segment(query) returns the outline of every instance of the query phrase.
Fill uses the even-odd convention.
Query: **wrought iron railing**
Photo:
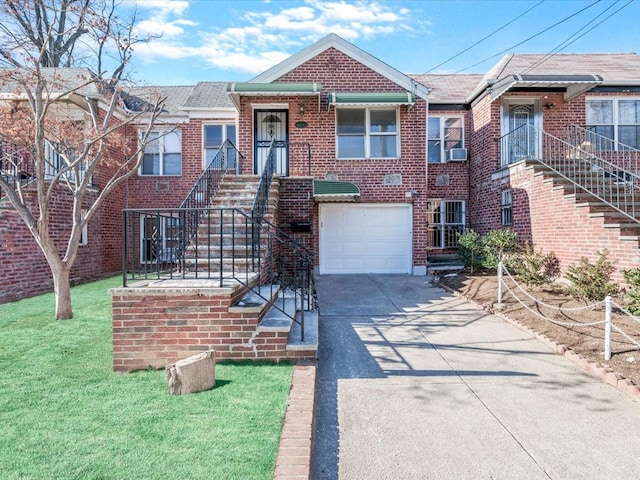
[[[32,149],[30,148],[0,142],[0,175],[4,181],[8,183],[11,188],[15,189],[19,183],[23,186],[33,181],[36,177],[36,168]],[[86,174],[86,164],[82,162],[77,162],[68,155],[62,152],[58,144],[45,140],[44,151],[44,180],[50,180],[57,178],[64,182],[68,182],[72,184],[83,181]],[[0,188],[0,198],[2,193]]]
[[[275,150],[274,152],[275,139],[273,139],[269,147],[258,187],[253,205],[251,211],[252,218],[257,226],[261,225],[268,206],[269,192],[270,192],[271,184],[275,171]]]
[[[531,125],[523,125],[500,138],[501,156],[503,165],[523,160],[535,160],[569,181],[573,187],[574,193],[587,192],[602,202],[621,213],[627,218],[636,223],[640,223],[640,206],[637,199],[640,182],[640,176],[637,169],[630,169],[620,162],[624,156],[617,159],[615,151],[608,151],[611,155],[605,158],[591,145],[585,143],[578,136],[571,141],[558,138]],[[529,145],[524,145],[525,140]]]
[[[615,165],[621,170],[638,174],[640,165],[640,150],[600,134],[592,130],[575,125],[568,125],[566,128],[566,140],[573,145],[579,147],[583,150],[591,153]]]
[[[261,226],[257,224],[250,214],[236,208],[212,208],[200,209],[178,208],[174,209],[128,209],[123,211],[123,287],[133,281],[173,279],[192,280],[198,279],[215,281],[220,287],[236,282],[243,285],[298,323],[304,337],[304,311],[315,307],[315,290],[313,276],[314,259],[311,250],[263,218]],[[253,234],[257,228],[260,232],[260,242],[256,245]],[[295,313],[291,314],[286,302],[293,302]],[[186,221],[193,218],[201,219],[197,225]],[[274,300],[277,287],[283,293]]]

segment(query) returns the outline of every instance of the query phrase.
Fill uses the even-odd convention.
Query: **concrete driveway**
[[[323,275],[317,279],[320,310],[317,410],[312,475],[314,480],[350,479],[512,479],[640,479],[640,404],[622,392],[592,376],[519,329],[429,284],[429,278],[403,275]]]

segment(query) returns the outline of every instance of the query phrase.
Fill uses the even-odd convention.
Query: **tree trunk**
[[[56,320],[62,320],[71,319],[73,316],[71,301],[70,280],[69,270],[65,268],[52,268],[53,279],[54,283],[54,289],[56,301]]]

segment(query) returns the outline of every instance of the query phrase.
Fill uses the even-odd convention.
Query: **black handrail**
[[[286,315],[301,326],[301,333],[304,341],[304,310],[314,308],[316,304],[313,273],[314,257],[311,250],[264,218],[260,227],[249,213],[236,208],[209,208],[203,209],[128,209],[123,211],[123,286],[134,280],[187,279],[204,279],[217,280],[222,287],[230,280],[242,284]],[[285,295],[281,295],[277,301],[273,301],[277,288],[294,300],[300,318],[287,312]],[[196,227],[188,224],[178,229],[178,224],[186,218],[201,218]],[[259,243],[255,244],[253,233],[256,229],[261,232]],[[183,252],[177,251],[187,238],[191,239]],[[143,231],[143,224],[151,231]],[[268,293],[264,291],[264,285],[268,285]]]

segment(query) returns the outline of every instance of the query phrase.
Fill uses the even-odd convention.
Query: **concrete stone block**
[[[216,358],[214,350],[208,350],[166,366],[166,373],[170,394],[177,395],[181,395],[203,391],[211,388],[215,386],[215,368]]]

